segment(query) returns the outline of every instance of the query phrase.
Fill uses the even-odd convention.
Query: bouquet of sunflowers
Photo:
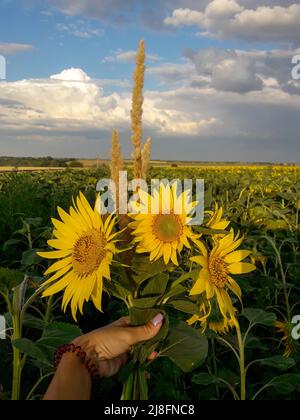
[[[131,325],[143,325],[160,313],[164,314],[164,324],[156,338],[133,347],[122,399],[148,399],[147,368],[151,362],[147,359],[154,352],[158,357],[168,357],[179,367],[185,371],[191,371],[205,361],[208,351],[208,341],[204,332],[209,329],[222,334],[236,327],[240,343],[242,339],[237,318],[236,301],[241,301],[242,293],[237,281],[232,276],[251,272],[256,269],[254,265],[245,261],[251,252],[239,249],[244,239],[228,227],[230,222],[223,218],[223,210],[216,205],[214,211],[208,211],[202,226],[193,227],[190,222],[198,202],[192,200],[192,191],[178,192],[178,184],[166,185],[162,183],[151,193],[137,186],[135,193],[135,199],[131,201],[131,210],[126,214],[119,214],[121,194],[119,173],[125,169],[117,130],[112,136],[111,177],[116,186],[115,212],[111,214],[102,214],[103,203],[100,194],[92,207],[83,194],[79,194],[68,212],[58,207],[59,220],[53,219],[53,238],[47,244],[54,250],[38,253],[41,257],[55,261],[44,274],[47,278],[43,285],[43,297],[48,297],[63,291],[62,308],[65,312],[69,305],[75,322],[78,311],[83,313],[85,303],[91,299],[98,310],[102,311],[103,292],[123,301],[128,309]],[[134,76],[133,103],[132,108],[133,178],[146,181],[151,151],[151,138],[142,145],[142,114],[145,65],[145,45],[141,41],[137,57],[137,64]],[[180,311],[183,319],[170,327],[168,314],[172,310]],[[239,362],[243,363],[241,350]]]

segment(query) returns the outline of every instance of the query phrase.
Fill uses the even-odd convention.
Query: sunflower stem
[[[44,319],[45,324],[49,324],[51,317],[53,304],[53,300],[54,296],[50,296],[47,303],[46,310],[45,314]]]
[[[217,362],[215,348],[215,339],[213,339],[211,340],[212,352],[212,360],[213,366],[214,376],[218,377],[218,373]],[[216,382],[215,387],[218,400],[220,400],[220,393],[219,384],[217,383]]]
[[[123,386],[123,391],[121,396],[121,400],[125,401],[129,401],[132,400],[133,390],[134,375],[134,371],[130,372],[130,373]]]
[[[246,377],[245,358],[245,345],[239,324],[236,327],[238,341],[239,351],[239,356],[240,376],[241,398],[241,402],[246,400]]]
[[[14,401],[20,400],[20,391],[21,381],[22,367],[21,354],[20,350],[13,345],[13,367],[12,388],[12,392],[11,399]],[[19,301],[20,287],[17,287],[14,291],[12,308],[11,306],[10,309],[12,318],[13,328],[12,342],[21,338],[21,328],[19,306]]]

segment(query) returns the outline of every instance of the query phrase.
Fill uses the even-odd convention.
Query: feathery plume
[[[119,193],[120,189],[119,180],[119,172],[123,170],[124,168],[124,161],[119,140],[119,135],[118,130],[114,129],[113,132],[112,136],[111,157],[111,162],[110,166],[111,172],[111,177],[114,182],[115,182],[116,186],[116,200],[117,200],[116,204],[117,210],[119,207]]]
[[[142,178],[145,179],[147,178],[147,174],[151,156],[151,152],[152,140],[151,138],[148,138],[143,148],[142,153]]]
[[[142,174],[142,119],[143,111],[142,109],[144,100],[143,95],[144,82],[145,66],[145,44],[143,40],[142,40],[139,45],[136,61],[136,67],[133,78],[134,85],[133,87],[132,108],[131,112],[132,130],[132,136],[131,138],[134,149],[132,156],[133,160],[134,178],[141,178]]]

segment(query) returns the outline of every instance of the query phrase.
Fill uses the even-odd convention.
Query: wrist
[[[73,363],[81,367],[81,370],[85,370],[88,375],[92,378],[96,377],[98,373],[96,364],[92,358],[88,354],[80,345],[80,340],[75,340],[70,344],[66,345],[58,349],[55,354],[54,363],[54,367],[58,370],[61,364],[69,366]]]

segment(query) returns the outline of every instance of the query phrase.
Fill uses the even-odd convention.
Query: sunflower
[[[284,356],[285,358],[289,358],[293,352],[294,350],[293,340],[291,336],[291,325],[287,322],[276,321],[275,323],[275,327],[278,333],[282,334],[283,336],[280,342],[284,345],[285,349]]]
[[[194,314],[191,318],[187,320],[188,325],[192,325],[199,321],[203,332],[205,332],[207,328],[214,331],[219,334],[225,334],[229,332],[233,328],[237,326],[237,322],[235,317],[233,318],[224,318],[216,306],[216,302],[211,303],[211,301],[207,301],[205,298],[201,297],[199,314]],[[238,311],[235,309],[236,313]]]
[[[190,217],[198,203],[189,201],[190,191],[185,191],[178,196],[176,183],[171,186],[161,184],[159,190],[158,189],[151,195],[141,189],[138,193],[139,197],[137,201],[132,205],[137,214],[131,215],[134,220],[129,226],[133,230],[134,242],[137,243],[136,253],[150,253],[150,260],[155,261],[163,257],[165,264],[168,264],[170,260],[176,265],[178,265],[177,254],[183,250],[183,247],[191,248],[189,240],[196,242],[200,235],[195,234],[188,224],[192,218]]]
[[[191,257],[191,261],[195,262],[202,267],[197,280],[190,292],[191,297],[192,296],[205,294],[205,298],[208,300],[216,299],[219,308],[222,315],[225,319],[235,319],[235,314],[236,310],[233,305],[229,292],[231,292],[241,300],[242,294],[240,287],[231,276],[233,274],[244,274],[252,272],[256,269],[255,265],[248,263],[242,261],[249,256],[252,252],[243,250],[235,251],[241,244],[244,238],[239,238],[239,235],[235,236],[232,229],[230,233],[216,243],[210,253],[204,244],[199,242],[198,246],[203,255]]]
[[[117,233],[113,233],[115,218],[112,214],[103,222],[96,205],[93,210],[84,196],[81,192],[70,209],[70,215],[58,207],[58,212],[61,220],[51,219],[54,226],[53,236],[56,238],[48,241],[48,245],[56,251],[44,252],[39,252],[38,255],[44,258],[58,260],[46,271],[44,275],[52,275],[43,285],[51,285],[43,292],[43,297],[48,297],[64,290],[62,309],[66,310],[67,305],[71,302],[72,315],[75,320],[78,309],[82,312],[84,302],[92,299],[97,309],[101,311],[101,306],[103,286],[103,278],[110,280],[110,267],[114,254],[118,252],[115,245]]]
[[[230,223],[231,222],[223,218],[223,208],[219,207],[218,203],[215,203],[215,210],[213,211],[207,211],[206,213],[211,216],[209,221],[208,221],[206,226],[211,229],[218,230],[226,230]],[[221,237],[223,236],[225,235],[221,235]]]

